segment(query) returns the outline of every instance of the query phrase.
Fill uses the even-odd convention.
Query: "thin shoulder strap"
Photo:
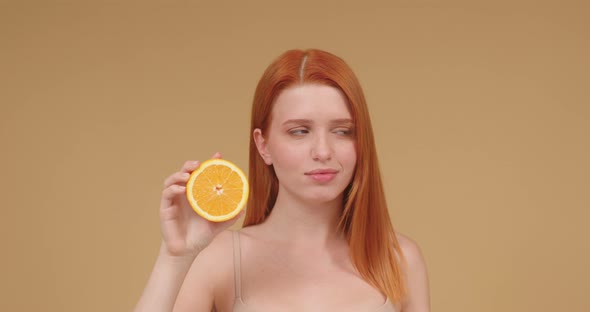
[[[233,241],[234,263],[234,273],[235,295],[236,298],[241,298],[241,268],[240,264],[241,260],[240,253],[241,255],[240,249],[240,245],[239,232],[234,230],[233,235]]]

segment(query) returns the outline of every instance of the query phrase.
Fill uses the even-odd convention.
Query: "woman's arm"
[[[192,312],[199,311],[208,312],[212,310],[216,302],[222,306],[216,306],[217,310],[224,310],[224,305],[229,298],[234,298],[233,289],[233,271],[234,260],[232,255],[233,235],[232,231],[224,231],[215,237],[215,238],[207,248],[203,250],[195,260],[187,273],[183,283],[178,291],[174,308],[169,311],[180,312]]]
[[[142,295],[135,308],[135,312],[151,311],[156,312],[169,312],[173,310],[178,294],[193,263],[205,261],[204,259],[216,260],[203,255],[210,254],[208,247],[215,237],[234,223],[241,215],[237,216],[230,220],[218,223],[206,220],[193,211],[186,197],[186,185],[191,173],[201,165],[198,161],[186,161],[180,171],[174,173],[165,179],[160,206],[160,226],[162,234],[162,241],[160,251],[151,275]],[[203,291],[199,293],[199,305],[212,306],[213,294]],[[208,285],[212,284],[208,270],[197,278],[199,285]],[[221,154],[217,153],[212,158],[221,158]],[[206,311],[201,308],[195,311]]]
[[[147,284],[141,297],[134,310],[136,312],[157,312],[172,311],[175,302],[179,291],[187,273],[194,259],[192,256],[186,257],[178,257],[167,254],[163,243],[159,254]]]
[[[399,234],[397,236],[401,248],[407,263],[407,267],[405,273],[405,278],[407,290],[407,295],[405,299],[402,303],[402,312],[430,312],[430,306],[429,280],[425,261],[419,246],[409,238]]]

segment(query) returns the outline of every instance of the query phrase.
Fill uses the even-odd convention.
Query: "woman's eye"
[[[309,131],[306,129],[294,129],[289,131],[289,133],[292,135],[303,135],[308,133]]]
[[[334,132],[335,133],[339,135],[347,136],[351,135],[352,131],[349,129],[335,129]]]

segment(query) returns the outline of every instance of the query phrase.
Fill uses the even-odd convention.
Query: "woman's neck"
[[[338,229],[342,208],[342,197],[338,197],[331,201],[318,203],[310,203],[296,198],[287,192],[283,190],[278,193],[273,210],[264,223],[266,228],[272,233],[272,240],[286,242],[291,244],[312,246],[317,244],[324,246],[329,243],[343,238]]]

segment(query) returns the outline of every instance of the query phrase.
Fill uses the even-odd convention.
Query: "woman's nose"
[[[312,149],[311,147],[312,158],[317,161],[326,161],[331,159],[332,155],[332,148],[327,135],[318,135],[314,138]]]

